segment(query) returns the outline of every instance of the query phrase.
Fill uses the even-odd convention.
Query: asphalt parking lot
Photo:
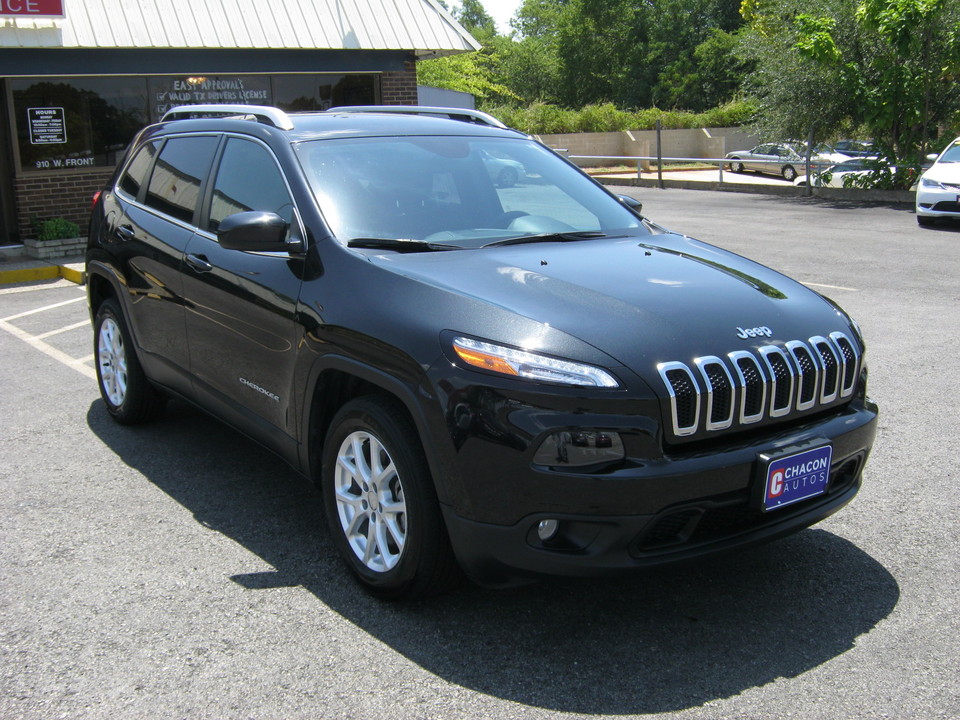
[[[93,368],[92,338],[82,287],[60,280],[0,288],[0,344],[5,371],[0,402],[4,441],[0,446],[0,719],[68,718],[484,718],[650,717],[755,720],[865,718],[960,718],[960,563],[959,486],[960,378],[960,226],[920,230],[911,209],[732,193],[622,188],[644,202],[644,212],[656,222],[759,260],[832,297],[859,320],[867,339],[872,395],[882,408],[878,437],[860,495],[846,509],[807,531],[738,556],[611,582],[549,582],[513,590],[487,591],[470,585],[430,602],[395,606],[370,599],[350,581],[333,551],[315,494],[275,458],[196,410],[175,402],[157,424],[130,429],[112,423],[98,396]]]

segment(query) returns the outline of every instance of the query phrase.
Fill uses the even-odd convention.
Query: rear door
[[[184,251],[195,230],[194,225],[205,180],[210,170],[220,138],[215,135],[177,136],[141,147],[117,185],[123,212],[113,227],[114,256],[123,264],[122,272],[126,282],[126,307],[132,329],[148,372],[156,380],[178,388],[186,382],[185,375],[189,364],[182,292],[182,260]]]
[[[276,159],[265,143],[246,137],[230,136],[226,139],[205,204],[200,232],[191,239],[185,253],[184,276],[187,333],[190,346],[191,369],[197,393],[247,431],[273,447],[294,437],[296,401],[291,391],[298,337],[294,318],[301,284],[302,261],[285,253],[257,253],[223,249],[214,235],[221,221],[232,214],[252,210],[273,212],[282,216],[299,236],[300,227],[292,196]]]

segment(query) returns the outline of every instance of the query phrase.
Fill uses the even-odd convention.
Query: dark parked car
[[[856,140],[841,140],[834,145],[834,151],[852,157],[875,157],[878,153],[877,149],[871,142]]]
[[[347,565],[367,588],[384,597],[417,597],[446,590],[464,572],[481,583],[496,585],[549,575],[588,576],[625,572],[741,548],[800,530],[837,511],[855,496],[876,431],[876,407],[868,400],[863,338],[854,322],[830,300],[764,266],[662,228],[641,216],[637,202],[613,194],[544,146],[478,112],[438,118],[415,108],[337,109],[323,113],[288,114],[274,108],[206,106],[177,109],[141,132],[94,205],[87,256],[88,288],[100,389],[107,410],[121,424],[156,418],[170,396],[194,403],[265,446],[319,485],[334,542]],[[489,170],[488,156],[520,164],[535,181],[504,188]]]

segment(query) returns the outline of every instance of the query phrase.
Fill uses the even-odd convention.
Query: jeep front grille
[[[768,418],[778,418],[828,405],[839,399],[845,399],[853,395],[859,375],[860,355],[856,345],[843,333],[835,332],[826,337],[814,336],[805,341],[790,341],[780,345],[769,344],[755,350],[740,350],[729,353],[723,358],[711,355],[695,358],[691,365],[678,361],[660,363],[657,369],[668,391],[673,434],[679,437],[690,436],[702,430],[715,431],[756,423]]]

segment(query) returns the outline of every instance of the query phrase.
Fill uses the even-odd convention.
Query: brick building
[[[477,42],[434,0],[130,0],[6,0],[0,4],[0,245],[13,244],[32,235],[33,220],[64,217],[86,227],[91,195],[102,186],[134,133],[143,125],[156,121],[170,106],[201,103],[244,103],[277,106],[287,110],[322,110],[339,105],[417,103],[416,60],[479,49]]]

